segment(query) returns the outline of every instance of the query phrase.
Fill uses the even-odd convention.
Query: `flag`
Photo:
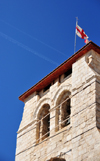
[[[88,41],[90,40],[86,39],[84,41],[86,44],[90,42]]]
[[[76,29],[76,33],[80,38],[84,39],[88,39],[88,37],[85,33],[83,29],[79,26],[77,24]]]

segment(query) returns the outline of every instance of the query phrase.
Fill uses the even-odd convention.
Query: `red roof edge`
[[[20,100],[24,102],[25,99],[34,92],[36,91],[38,92],[44,88],[52,82],[62,74],[64,74],[67,70],[71,69],[72,65],[76,60],[87,52],[92,49],[98,53],[99,55],[100,53],[100,47],[96,45],[96,44],[91,41],[89,41],[89,43],[84,46],[69,58],[56,68],[46,76],[33,86],[20,96],[19,95],[19,100]]]

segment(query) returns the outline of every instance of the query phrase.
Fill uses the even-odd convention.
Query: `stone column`
[[[39,142],[40,134],[40,123],[38,118],[36,121],[36,144],[40,143]]]
[[[59,129],[59,108],[56,108],[55,111],[55,131],[56,133]]]
[[[59,131],[62,127],[62,122],[61,124],[62,120],[62,104],[60,105],[59,114]]]
[[[55,109],[51,109],[50,112],[50,136],[53,136],[55,133],[55,124],[56,126],[55,121]]]
[[[42,136],[43,128],[43,119],[41,119],[40,126],[40,141],[42,141],[43,140]]]

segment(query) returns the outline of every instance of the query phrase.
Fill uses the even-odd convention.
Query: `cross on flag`
[[[80,38],[84,39],[88,39],[88,37],[85,33],[83,29],[79,26],[77,24],[76,29],[76,33]]]

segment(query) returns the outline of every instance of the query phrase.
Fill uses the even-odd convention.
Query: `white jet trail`
[[[59,64],[52,60],[44,56],[37,52],[25,45],[16,40],[5,34],[1,32],[0,31],[0,36],[1,36],[6,39],[15,44],[16,44],[26,50],[41,58],[57,66],[59,65]]]
[[[67,55],[62,52],[58,50],[53,47],[52,47],[49,45],[40,40],[39,40],[36,38],[28,34],[21,30],[10,24],[2,20],[0,20],[1,21],[15,29],[26,35],[35,40],[46,46],[50,48],[63,55],[65,56]]]

